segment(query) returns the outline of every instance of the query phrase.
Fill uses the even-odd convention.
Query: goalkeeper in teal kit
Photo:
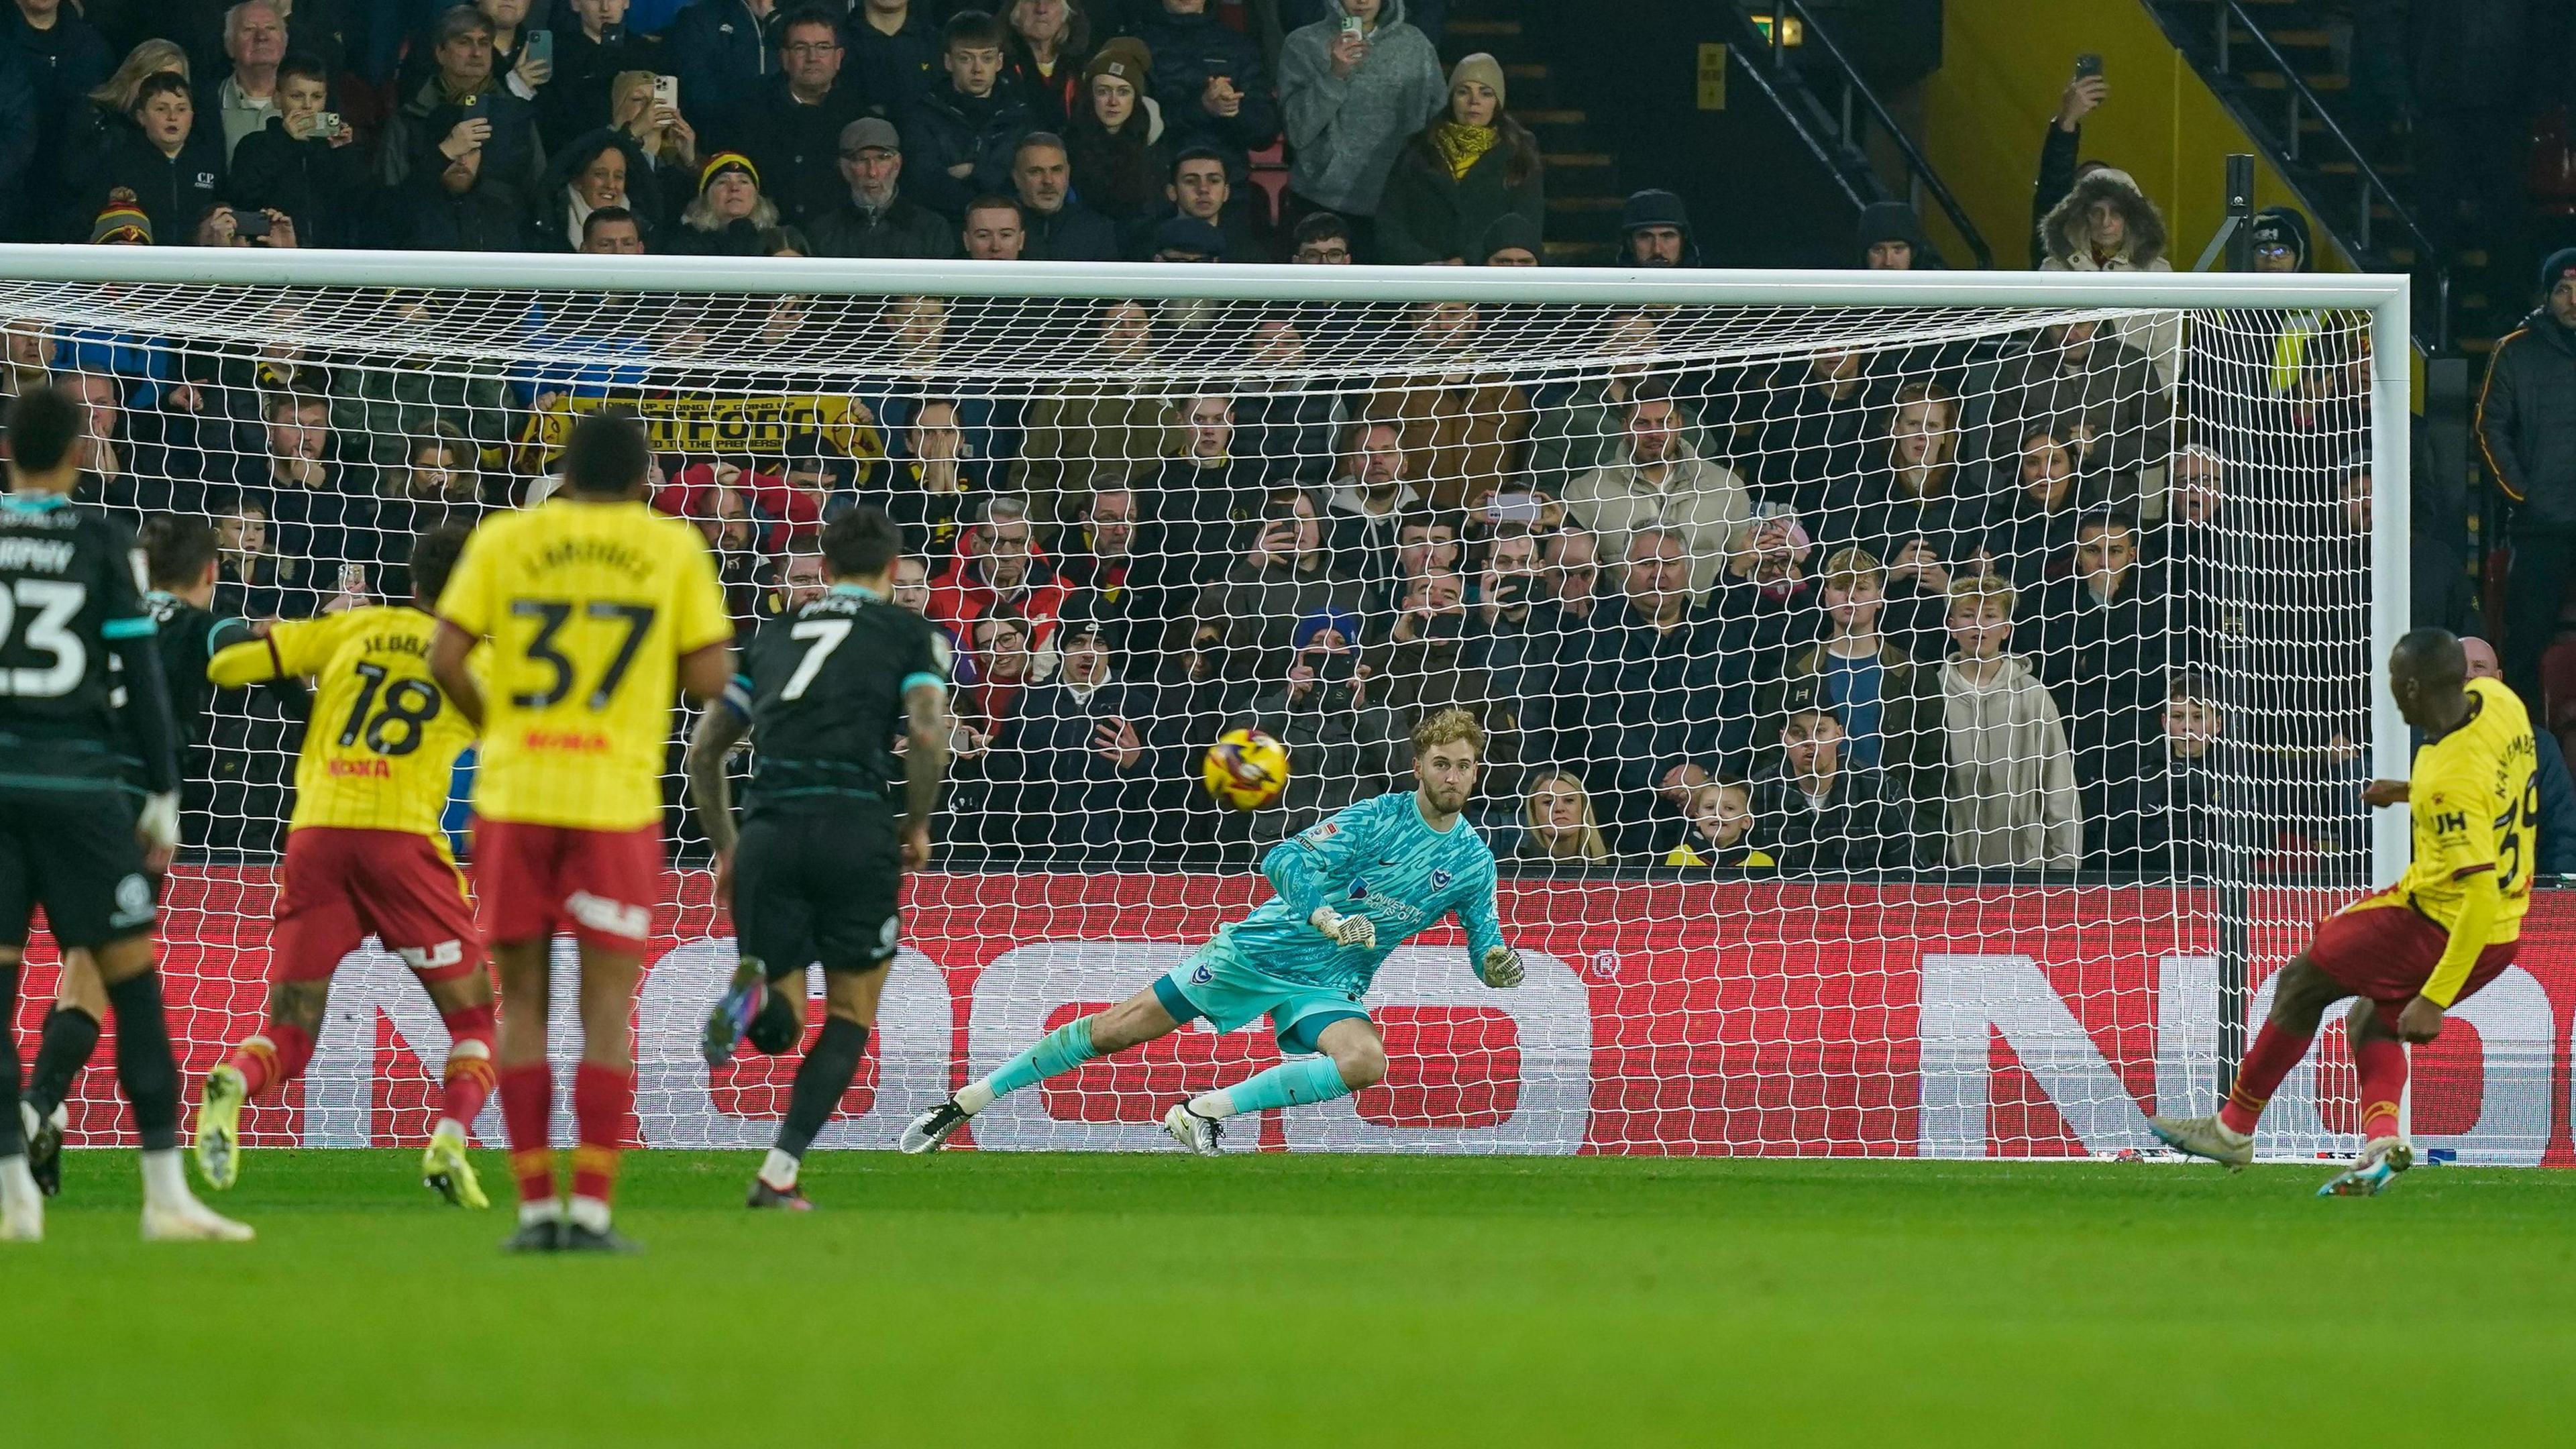
[[[1070,1022],[906,1126],[899,1145],[908,1153],[932,1152],[993,1100],[1203,1018],[1225,1032],[1267,1015],[1288,1061],[1231,1086],[1171,1107],[1163,1123],[1174,1139],[1203,1156],[1217,1153],[1225,1120],[1238,1114],[1331,1100],[1381,1081],[1388,1067],[1382,1039],[1360,1003],[1386,956],[1404,940],[1455,913],[1465,930],[1478,977],[1491,988],[1517,987],[1525,973],[1518,954],[1500,938],[1493,854],[1460,814],[1472,794],[1481,761],[1482,731],[1465,711],[1450,709],[1428,717],[1414,733],[1416,788],[1365,799],[1272,849],[1262,865],[1277,894],[1146,990],[1105,1011]]]

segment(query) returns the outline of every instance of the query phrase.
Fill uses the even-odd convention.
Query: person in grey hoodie
[[[1960,577],[1950,587],[1948,629],[1957,649],[1942,667],[1942,717],[1947,737],[1946,860],[1952,867],[2072,870],[2080,864],[2082,828],[2072,756],[2058,708],[2025,659],[2009,651],[2016,591],[1999,577]]]
[[[1404,146],[1447,102],[1447,80],[1430,39],[1404,19],[1406,0],[1336,0],[1324,20],[1298,28],[1286,38],[1279,57],[1279,88],[1292,164],[1289,184],[1305,211],[1330,210],[1362,225],[1375,214],[1386,177]],[[1345,19],[1359,21],[1358,31],[1346,29]]]

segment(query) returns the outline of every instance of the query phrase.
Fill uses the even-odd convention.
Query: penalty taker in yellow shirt
[[[423,1182],[459,1206],[488,1207],[466,1153],[467,1130],[494,1088],[495,1000],[467,893],[440,824],[456,761],[475,734],[428,673],[435,620],[429,611],[465,544],[465,529],[451,524],[420,535],[408,559],[415,601],[269,625],[263,637],[227,646],[206,663],[206,677],[218,687],[237,688],[282,679],[312,679],[317,693],[300,755],[270,950],[268,1021],[209,1072],[202,1087],[193,1149],[199,1170],[211,1187],[231,1188],[238,1179],[242,1109],[300,1078],[310,1061],[337,967],[372,933],[420,979],[450,1036],[438,1118],[423,1157]]]
[[[2320,923],[2307,950],[2283,967],[2268,1019],[2245,1056],[2228,1099],[2214,1116],[2187,1119],[2151,1118],[2152,1129],[2171,1148],[2240,1169],[2252,1161],[2254,1129],[2270,1095],[2310,1048],[2327,1006],[2358,996],[2347,1023],[2359,1077],[2365,1147],[2357,1165],[2325,1184],[2320,1195],[2374,1196],[2412,1165],[2412,1150],[2400,1132],[2398,1115],[2409,1069],[2404,1044],[2434,1041],[2450,1008],[2478,991],[2513,962],[2529,900],[2539,817],[2532,725],[2521,701],[2496,679],[2470,679],[2461,641],[2445,630],[2425,628],[2404,636],[2390,658],[2390,689],[2406,722],[2422,734],[2405,795],[2412,803],[2413,860],[2403,880]],[[2374,792],[2373,804],[2398,797]]]
[[[536,508],[487,516],[472,535],[440,601],[431,670],[462,711],[484,726],[474,790],[474,871],[482,918],[500,978],[499,1091],[520,1203],[514,1251],[632,1251],[610,1222],[612,1187],[634,1104],[634,999],[664,873],[661,779],[678,692],[712,701],[730,681],[732,631],[709,548],[693,527],[644,503],[649,454],[642,426],[629,414],[604,411],[574,425],[560,460],[564,488]],[[577,1135],[570,1203],[559,1198],[550,1132],[553,1077],[547,1054],[550,941],[562,929],[577,939],[582,1053],[572,1092]],[[490,639],[488,688],[466,669],[470,651]]]

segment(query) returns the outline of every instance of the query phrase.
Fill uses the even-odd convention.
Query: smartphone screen
[[[2103,57],[2098,53],[2082,53],[2076,57],[2074,74],[2079,79],[2098,75],[2102,73],[2104,64]]]

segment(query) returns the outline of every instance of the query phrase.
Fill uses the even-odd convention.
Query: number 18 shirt
[[[317,690],[296,773],[296,802],[289,830],[319,827],[383,830],[426,835],[445,853],[448,844],[440,823],[457,757],[474,739],[474,731],[429,675],[428,658],[435,620],[409,606],[385,606],[272,625],[266,638],[227,646],[207,664],[206,675],[218,687],[240,687],[282,677],[311,677]]]
[[[461,630],[491,639],[483,744],[475,784],[475,812],[486,820],[626,832],[659,823],[679,656],[733,638],[711,553],[695,528],[637,501],[592,502],[558,496],[533,509],[488,516],[474,531],[439,602],[438,615]]]

